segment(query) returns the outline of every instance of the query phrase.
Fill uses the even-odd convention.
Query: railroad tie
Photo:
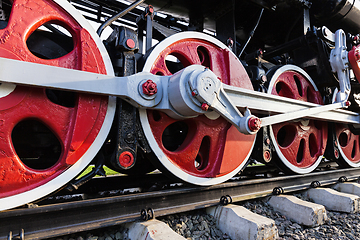
[[[323,205],[329,210],[343,212],[352,213],[359,212],[359,207],[360,197],[356,195],[340,192],[333,189],[327,188],[314,188],[306,191],[305,194],[306,196],[316,203]]]
[[[269,199],[268,204],[274,208],[274,210],[279,212],[283,215],[299,224],[311,227],[322,225],[326,221],[327,217],[326,211],[324,206],[322,205],[310,202],[304,201],[294,196],[284,195],[280,195],[278,196],[273,196]]]
[[[129,229],[128,235],[130,239],[135,240],[163,240],[167,239],[176,240],[186,240],[185,238],[175,232],[166,224],[165,223],[155,219],[143,222],[135,222],[127,224],[127,226]]]
[[[346,182],[344,183],[339,183],[333,186],[333,189],[338,190],[336,191],[352,194],[359,196],[360,196],[360,184],[358,183],[350,182]]]
[[[207,209],[207,213],[211,215],[216,219],[216,223],[220,230],[227,233],[232,239],[246,240],[275,239],[279,238],[277,227],[276,229],[275,221],[257,214],[253,213],[244,207],[230,204],[229,205],[212,207]]]

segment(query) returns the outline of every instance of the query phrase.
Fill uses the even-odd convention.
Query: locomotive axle
[[[0,57],[0,63],[4,69],[22,69],[18,71],[1,71],[0,78],[2,82],[40,87],[82,92],[120,97],[128,101],[135,106],[141,108],[148,108],[160,110],[177,119],[190,118],[210,112],[202,106],[206,103],[214,111],[226,119],[242,133],[247,134],[254,134],[260,129],[250,126],[256,117],[251,114],[249,108],[257,113],[273,115],[268,117],[261,118],[261,126],[265,126],[298,119],[304,117],[351,124],[360,124],[359,114],[353,112],[340,110],[349,106],[349,101],[344,101],[323,106],[315,104],[248,90],[223,84],[211,70],[199,65],[192,65],[171,76],[160,76],[144,72],[125,77],[116,77],[31,63],[8,59]],[[157,87],[157,93],[150,96],[143,93],[142,85],[150,79]],[[245,110],[244,116],[239,112],[238,107]]]

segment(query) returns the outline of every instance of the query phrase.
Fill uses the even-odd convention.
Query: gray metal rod
[[[140,0],[136,2],[135,2],[126,9],[110,18],[106,21],[98,28],[97,33],[100,36],[105,28],[110,25],[119,18],[123,17],[125,15],[139,5],[145,1],[146,0]]]

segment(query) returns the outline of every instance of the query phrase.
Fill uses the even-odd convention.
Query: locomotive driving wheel
[[[320,163],[324,154],[327,140],[327,123],[309,119],[300,119],[297,120],[281,123],[270,126],[270,137],[276,151],[278,158],[276,158],[278,166],[285,171],[300,174],[308,173],[314,170]],[[323,104],[321,95],[316,86],[308,74],[299,67],[292,65],[285,65],[272,72],[270,70],[268,78],[270,79],[268,93],[271,94],[281,96],[303,101],[319,104]]]
[[[193,118],[181,119],[175,119],[162,112],[154,110],[140,110],[140,119],[147,139],[157,158],[156,162],[162,169],[176,177],[192,184],[201,185],[211,185],[226,181],[245,167],[255,141],[255,135],[244,135],[224,119],[214,112]],[[143,71],[166,76],[171,75],[183,68],[193,64],[203,65],[209,68],[220,78],[223,83],[248,89],[253,89],[251,82],[243,66],[232,52],[221,42],[205,34],[194,32],[183,32],[171,36],[158,44],[149,55],[144,66]]]
[[[350,167],[359,167],[360,165],[360,140],[359,135],[354,135],[356,134],[352,133],[348,125],[342,124],[336,124],[335,127],[335,134],[336,138],[335,141],[340,154],[336,160],[341,166]]]
[[[0,211],[22,205],[34,201],[47,195],[58,189],[75,177],[85,168],[96,155],[105,140],[110,129],[114,114],[115,99],[113,98],[19,86],[11,84],[0,84]],[[104,74],[114,75],[111,62],[103,45],[93,29],[81,14],[70,4],[65,0],[39,0],[35,1],[21,0],[13,0],[7,13],[9,17],[5,27],[0,30],[0,57]],[[18,69],[5,69],[10,72]]]

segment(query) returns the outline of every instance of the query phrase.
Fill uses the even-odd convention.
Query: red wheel
[[[307,173],[312,171],[317,167],[321,160],[325,150],[327,138],[327,126],[326,122],[322,122],[309,119],[301,119],[270,126],[270,136],[275,148],[280,161],[280,165],[286,168],[283,170],[301,174]],[[270,81],[268,92],[271,94],[314,103],[319,104],[323,104],[321,95],[310,77],[301,68],[291,65],[286,65],[276,70]]]
[[[352,133],[347,125],[340,124],[336,124],[335,130],[336,140],[340,155],[339,159],[337,160],[339,164],[344,166],[351,167],[359,167],[360,165],[360,140],[359,135],[356,135]]]
[[[43,197],[59,188],[76,176],[87,166],[96,154],[105,139],[110,128],[114,113],[114,99],[84,94],[75,94],[36,88],[22,87],[3,83],[0,87],[0,150],[0,210],[16,207]],[[25,61],[92,72],[113,75],[111,63],[101,42],[87,21],[67,1],[59,0],[55,1],[45,0],[30,1],[24,0],[14,0],[8,23],[6,27],[0,30],[0,57],[10,58]],[[72,38],[45,31],[40,31],[39,27],[49,24],[55,24],[65,29]],[[72,48],[60,55],[56,54],[57,49],[52,49],[53,46],[62,44],[61,40],[57,42],[55,38],[72,39]],[[49,45],[43,45],[42,41],[48,41]],[[17,69],[6,69],[11,72]]]
[[[360,167],[360,140],[359,136],[352,133],[348,125],[336,123],[334,125],[335,137],[334,141],[339,151],[334,152],[336,162],[340,165],[346,167]],[[335,89],[332,101],[335,102],[338,91],[338,89]]]
[[[189,183],[200,185],[210,185],[225,181],[240,171],[245,165],[253,147],[255,136],[244,135],[224,119],[215,113],[212,113],[194,118],[179,120],[173,118],[160,111],[150,111],[140,110],[140,117],[143,128],[150,145],[162,166],[173,175]],[[224,83],[249,89],[253,89],[246,72],[236,56],[219,41],[201,33],[191,32],[186,32],[173,35],[157,45],[148,57],[143,70],[162,75],[170,75],[184,67],[194,64],[200,64],[210,68]]]

